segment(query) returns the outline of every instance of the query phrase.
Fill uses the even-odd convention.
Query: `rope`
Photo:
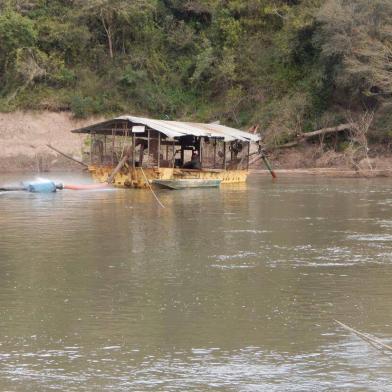
[[[152,188],[149,181],[148,180],[142,167],[141,165],[140,167],[141,171],[144,177],[145,181],[153,195],[159,204],[162,208],[166,208],[165,207],[160,201],[155,193]]]

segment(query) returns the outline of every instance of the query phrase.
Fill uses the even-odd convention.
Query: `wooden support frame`
[[[93,138],[95,134],[96,133],[90,133],[90,165],[94,164],[93,163],[92,157],[93,147],[92,148],[93,144]]]
[[[132,167],[135,168],[135,156],[136,152],[135,151],[135,134],[136,133],[132,132]]]
[[[181,166],[183,166],[185,162],[184,163],[185,158],[184,160],[185,156],[184,158],[185,151],[182,145],[181,146],[181,158],[180,156],[181,160]]]
[[[173,140],[173,144],[172,145],[173,149],[172,164],[172,168],[176,167],[175,166],[175,162],[176,148],[175,140]]]
[[[158,156],[157,165],[159,169],[160,167],[160,155],[161,139],[161,135],[159,131],[158,134],[158,145],[157,150]]]
[[[217,140],[215,137],[214,142],[214,151],[213,164],[213,168],[215,168],[216,164],[216,154],[217,144]]]
[[[148,143],[147,148],[147,165],[150,166],[151,166],[150,163],[150,129],[148,129],[147,132],[147,145]]]
[[[200,167],[202,170],[203,166],[203,150],[202,145],[203,147],[204,138],[202,137],[200,137],[199,150],[199,155]]]
[[[226,143],[224,140],[224,150],[223,155],[224,153],[223,160],[223,167],[225,171],[226,169],[227,164],[226,153]]]
[[[115,144],[115,131],[113,127],[112,129],[112,152],[111,156],[112,160],[112,166],[114,166],[114,158],[115,150],[114,152]]]
[[[247,155],[247,162],[246,169],[248,172],[249,168],[250,154],[250,141],[248,142]]]

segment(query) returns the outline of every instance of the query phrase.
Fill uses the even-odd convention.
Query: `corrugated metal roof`
[[[173,121],[152,119],[128,115],[124,115],[111,120],[74,130],[71,132],[82,133],[89,133],[93,131],[99,132],[100,129],[112,123],[127,121],[130,122],[130,126],[137,125],[144,125],[149,128],[162,133],[170,138],[179,137],[189,135],[206,137],[221,138],[227,141],[239,140],[246,141],[256,141],[260,140],[259,135],[243,131],[233,128],[214,123],[212,124]],[[117,129],[117,131],[121,131],[121,129]]]

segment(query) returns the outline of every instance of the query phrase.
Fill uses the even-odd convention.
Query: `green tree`
[[[320,10],[317,16],[318,20],[321,24],[319,36],[323,56],[327,61],[331,61],[335,67],[337,84],[350,90],[355,94],[371,96],[389,96],[392,92],[392,3],[388,0],[374,0],[370,2],[366,0],[328,0]]]
[[[155,0],[92,0],[82,1],[80,0],[76,2],[81,6],[80,20],[86,20],[93,34],[95,33],[97,42],[101,42],[103,37],[107,43],[108,54],[112,60],[115,56],[116,52],[121,53],[125,53],[130,47],[129,43],[136,40],[142,41],[153,27],[153,16],[157,5]]]
[[[21,48],[29,48],[35,45],[37,34],[33,21],[28,18],[23,16],[18,13],[11,10],[7,10],[0,14],[0,74],[4,74],[7,70],[7,66],[11,66],[15,58],[17,50]]]

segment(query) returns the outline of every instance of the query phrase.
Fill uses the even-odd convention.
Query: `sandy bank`
[[[68,170],[80,169],[80,165],[75,164],[59,155],[47,147],[46,144],[50,144],[64,152],[79,159],[81,158],[81,149],[83,141],[83,136],[72,134],[70,130],[76,128],[101,120],[103,118],[98,118],[83,120],[75,120],[70,113],[62,112],[18,112],[9,113],[0,113],[0,172],[27,171]]]
[[[21,171],[30,172],[65,170],[81,170],[81,166],[63,157],[50,149],[45,145],[49,144],[68,154],[80,160],[84,136],[70,133],[71,129],[104,120],[103,116],[81,120],[76,120],[69,112],[17,112],[10,113],[0,113],[0,173]],[[336,152],[332,150],[320,150],[320,146],[308,144],[296,148],[277,150],[269,154],[269,158],[278,176],[291,176],[312,175],[338,177],[392,177],[392,154],[386,147],[374,146],[369,153],[370,159],[357,163],[355,170],[345,154]],[[252,172],[266,174],[264,163],[260,160],[251,166]]]
[[[350,178],[362,178],[385,177],[392,177],[392,169],[388,169],[380,170],[382,169],[366,170],[352,170],[341,168],[308,168],[304,169],[276,169],[274,170],[278,178],[281,177],[293,177],[310,176]],[[259,169],[250,169],[251,173],[260,174],[270,176],[269,170]]]
[[[277,150],[269,152],[269,158],[278,176],[303,176],[308,175],[353,178],[392,177],[392,154],[388,147],[383,145],[372,145],[368,153],[368,158],[364,158],[360,156],[355,157],[355,159],[346,152],[338,152],[327,148],[321,149],[319,145],[315,144],[305,144],[294,148]],[[251,167],[252,172],[264,174],[268,174],[262,161],[261,160]]]

